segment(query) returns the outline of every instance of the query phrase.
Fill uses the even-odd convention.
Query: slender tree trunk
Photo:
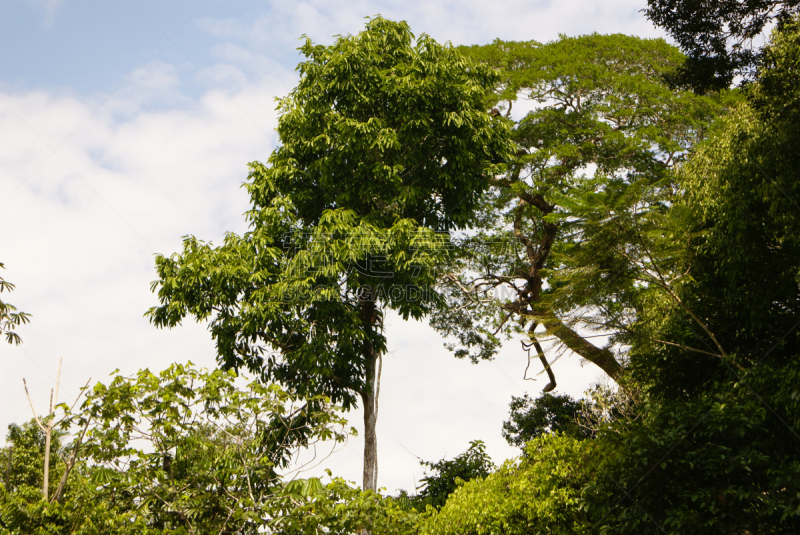
[[[365,370],[366,374],[365,389],[361,392],[364,414],[364,433],[363,490],[377,491],[378,456],[377,451],[377,438],[376,429],[378,406],[379,378],[379,356],[371,342],[377,316],[374,295],[369,288],[362,294],[361,310],[366,339],[363,350],[363,356],[365,360]]]
[[[363,489],[377,491],[377,473],[378,467],[376,426],[377,420],[377,398],[374,393],[375,383],[375,376],[373,376],[372,381],[368,381],[367,388],[373,391],[363,393],[362,397],[364,408],[364,436],[365,440],[364,449],[363,484]],[[372,364],[374,370],[377,359],[373,359]]]
[[[45,438],[44,464],[43,471],[43,498],[49,501],[49,483],[50,453],[51,445],[52,425],[54,416],[53,413],[53,390],[51,390],[50,399],[50,411],[48,415],[49,420],[46,425]],[[59,373],[60,371],[60,365],[59,367]]]

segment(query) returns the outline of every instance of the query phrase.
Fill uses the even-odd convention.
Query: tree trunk
[[[44,457],[43,478],[43,498],[49,501],[49,474],[51,435],[49,427],[46,434],[45,447]]]
[[[363,485],[363,489],[377,491],[377,473],[378,467],[376,426],[377,420],[377,397],[374,390],[376,377],[373,374],[372,381],[368,381],[367,388],[373,391],[362,393],[362,397],[364,408],[364,437],[365,441],[364,448]],[[374,370],[377,359],[373,359],[372,364]]]
[[[53,390],[51,390],[50,399],[50,411],[48,415],[49,419],[45,427],[45,448],[44,455],[43,478],[43,499],[49,501],[49,478],[51,439],[54,418],[53,409]],[[60,364],[59,366],[59,375],[60,373]]]
[[[617,380],[622,371],[622,367],[616,360],[610,350],[606,348],[599,348],[588,341],[565,324],[553,314],[542,315],[536,318],[546,329],[547,334],[558,338],[571,350],[599,367],[612,379]]]
[[[363,355],[365,362],[365,387],[361,394],[364,413],[364,447],[363,470],[363,490],[377,491],[378,460],[376,427],[378,411],[378,399],[380,375],[379,362],[380,356],[375,350],[371,341],[377,316],[374,295],[369,288],[362,294],[361,311],[365,334],[365,343],[363,349]]]

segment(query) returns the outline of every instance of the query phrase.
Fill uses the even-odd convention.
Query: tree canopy
[[[800,281],[796,199],[799,137],[796,90],[790,81],[797,73],[800,25],[792,21],[776,31],[765,52],[770,58],[747,93],[749,100],[716,121],[709,136],[672,175],[673,193],[662,199],[658,183],[627,191],[624,195],[644,195],[645,201],[608,204],[616,195],[583,196],[576,211],[593,222],[588,237],[603,228],[615,228],[630,246],[613,255],[623,273],[636,274],[644,291],[625,305],[630,306],[625,400],[611,405],[614,410],[586,441],[560,434],[545,434],[529,443],[522,461],[510,463],[484,481],[466,484],[427,525],[431,533],[699,533],[793,533],[800,527],[800,464],[797,429],[800,424],[797,311]],[[598,215],[588,217],[592,206]]]
[[[210,318],[210,331],[217,344],[219,359],[224,368],[246,367],[263,378],[280,381],[300,396],[324,394],[348,408],[360,400],[365,412],[365,462],[364,487],[374,489],[377,481],[376,421],[381,357],[387,347],[382,325],[385,308],[398,311],[404,318],[424,316],[435,301],[435,268],[447,252],[448,239],[434,232],[467,224],[490,178],[502,172],[510,147],[508,126],[488,113],[487,99],[498,80],[496,72],[423,35],[415,40],[407,25],[378,17],[369,20],[363,33],[338,38],[332,46],[313,45],[308,39],[301,49],[306,59],[298,68],[301,76],[298,86],[280,103],[278,132],[282,143],[264,164],[252,162],[247,188],[253,207],[246,215],[252,229],[242,236],[229,234],[218,248],[188,237],[182,254],[156,258],[159,279],[153,285],[162,304],[147,313],[156,326],[174,327],[188,314],[199,320]]]
[[[50,474],[63,483],[45,498],[41,487],[45,439],[37,425],[11,426],[2,458],[4,462],[4,488],[0,502],[0,526],[9,533],[234,533],[260,533],[286,499],[283,473],[298,450],[324,440],[343,441],[347,435],[346,421],[341,417],[341,410],[324,398],[313,398],[294,405],[288,392],[276,385],[265,385],[257,381],[240,386],[233,372],[198,370],[192,364],[171,366],[157,374],[143,369],[131,378],[117,374],[109,384],[96,383],[77,411],[63,406],[67,413],[51,443]],[[66,431],[83,430],[67,440]]]
[[[587,438],[590,434],[589,430],[582,428],[578,420],[582,407],[582,403],[567,395],[544,393],[539,398],[533,399],[526,394],[522,397],[512,396],[509,420],[503,423],[502,434],[508,443],[515,446],[524,448],[525,444],[534,439],[549,433],[559,433],[579,438]]]
[[[395,23],[379,17],[369,20],[364,31],[354,36],[339,37],[332,46],[314,45],[307,39],[300,51],[308,59],[299,65],[300,81],[290,95],[280,101],[278,133],[282,144],[271,154],[263,177],[247,186],[255,207],[269,207],[276,190],[292,200],[303,223],[314,225],[326,210],[341,208],[351,210],[370,223],[386,228],[400,219],[410,219],[435,230],[465,225],[473,216],[473,209],[491,177],[499,172],[509,146],[504,128],[486,113],[486,95],[498,80],[494,70],[476,64],[448,45],[444,47],[425,34],[415,40],[406,23]]]
[[[687,56],[687,61],[672,78],[673,82],[703,92],[729,88],[737,75],[751,80],[761,59],[761,50],[756,43],[758,38],[771,23],[776,23],[779,27],[791,20],[800,8],[798,0],[724,0],[648,0],[648,7],[644,11],[647,17],[655,24],[665,29],[677,42]]]
[[[147,312],[154,325],[172,328],[188,317],[208,322],[222,369],[208,371],[177,363],[156,374],[146,370],[94,386],[79,409],[51,401],[49,415],[9,428],[0,501],[0,531],[11,533],[221,533],[308,535],[514,534],[800,533],[800,45],[800,21],[786,2],[652,3],[676,7],[675,17],[706,8],[723,22],[697,26],[732,38],[762,30],[757,19],[729,22],[735,12],[780,19],[768,44],[752,56],[711,48],[737,69],[758,57],[751,81],[740,89],[701,94],[674,83],[697,65],[666,42],[618,35],[564,37],[550,43],[502,42],[458,49],[410,34],[408,25],[373,17],[359,35],[339,37],[331,47],[304,42],[299,86],[279,104],[281,144],[265,163],[252,162],[246,188],[252,199],[246,234],[228,234],[219,247],[187,236],[182,253],[156,257],[158,305]],[[388,347],[383,316],[393,310],[406,319],[429,316],[459,358],[491,359],[505,340],[521,336],[524,350],[535,351],[550,379],[541,397],[514,397],[502,433],[523,455],[495,467],[480,439],[455,458],[429,462],[417,496],[386,497],[377,492],[377,419],[382,357]],[[297,451],[324,441],[342,443],[348,434],[342,412],[360,403],[364,406],[365,451],[362,490],[335,477],[286,480]],[[590,389],[580,401],[557,393],[552,361],[570,350],[618,382]],[[0,327],[9,331],[28,319],[0,302]],[[237,375],[246,367],[256,375],[248,385]]]
[[[426,467],[426,475],[421,480],[421,484],[417,489],[417,494],[411,498],[411,503],[419,509],[424,510],[430,505],[434,508],[439,509],[445,504],[449,497],[459,486],[468,481],[486,478],[495,468],[483,442],[479,440],[473,440],[466,451],[449,460],[445,458],[435,462],[421,461],[422,465]]]
[[[672,90],[663,80],[684,62],[682,54],[664,41],[617,35],[594,35],[561,38],[551,43],[497,41],[490,45],[465,48],[466,54],[501,71],[501,81],[496,90],[495,101],[508,118],[515,103],[525,101],[534,108],[512,127],[517,149],[506,174],[496,179],[480,207],[480,231],[459,240],[460,251],[444,281],[448,304],[439,309],[432,324],[442,333],[458,339],[451,347],[458,356],[478,360],[492,357],[503,340],[520,333],[530,340],[548,369],[536,329],[602,369],[610,377],[617,380],[623,367],[609,347],[597,346],[576,329],[599,329],[601,333],[618,331],[596,314],[616,290],[636,284],[626,277],[609,277],[610,271],[590,272],[574,256],[586,244],[587,220],[572,209],[584,198],[627,189],[632,185],[656,183],[667,178],[671,168],[684,159],[696,142],[705,136],[710,121],[720,112],[721,100]],[[547,390],[555,386],[552,378]]]

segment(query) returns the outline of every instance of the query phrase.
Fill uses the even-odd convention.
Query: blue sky
[[[43,410],[61,356],[64,360],[61,400],[71,398],[89,377],[104,381],[114,368],[130,374],[141,368],[162,369],[171,362],[191,360],[203,366],[214,366],[214,347],[204,327],[190,322],[172,331],[157,331],[141,316],[156,301],[148,286],[155,277],[152,255],[177,251],[187,233],[218,242],[226,231],[244,232],[243,212],[249,207],[242,188],[248,161],[265,160],[277,143],[275,101],[296,85],[299,38],[305,33],[318,43],[331,43],[334,35],[358,32],[370,14],[409,21],[413,31],[456,44],[488,43],[495,39],[548,41],[562,34],[625,33],[649,37],[662,35],[639,14],[645,0],[487,1],[464,0],[297,2],[190,0],[7,0],[0,4],[0,223],[0,261],[7,266],[0,276],[18,285],[13,294],[2,297],[33,316],[32,323],[19,330],[25,344],[18,347],[0,346],[1,428],[27,420],[31,414],[21,386],[25,376],[38,410]],[[523,381],[525,358],[518,341],[510,342],[496,361],[475,366],[455,359],[442,347],[442,340],[424,324],[388,317],[389,350],[384,369],[379,425],[380,486],[411,489],[423,474],[417,456],[431,461],[463,452],[471,439],[483,439],[496,462],[517,454],[499,435],[511,395],[538,394],[547,380]],[[594,369],[567,355],[554,365],[560,391],[578,395],[600,378]],[[361,445],[356,437],[324,464],[343,477],[359,482]],[[361,414],[353,411],[350,423],[360,428]]]
[[[330,42],[334,34],[357,32],[364,16],[376,14],[412,21],[415,32],[426,32],[441,40],[451,40],[456,44],[484,43],[500,35],[507,39],[553,39],[559,33],[615,32],[638,26],[650,29],[637,12],[638,2],[608,2],[604,9],[587,2],[566,2],[561,9],[553,2],[513,2],[481,3],[436,1],[430,2],[302,2],[291,4],[246,0],[160,0],[114,0],[106,2],[82,0],[10,0],[0,4],[0,45],[5,52],[0,59],[0,82],[8,89],[56,88],[83,94],[109,94],[136,69],[147,63],[164,62],[178,69],[186,92],[195,96],[223,78],[199,76],[201,70],[229,60],[249,76],[264,75],[258,62],[235,61],[232,56],[236,48],[279,62],[282,67],[292,69],[299,59],[296,50],[300,34],[308,34],[317,42]],[[463,25],[441,24],[440,18],[450,8],[454,19],[462,18]],[[533,25],[537,14],[541,15],[541,23]],[[615,4],[628,9],[614,10]],[[486,20],[487,12],[495,15]]]

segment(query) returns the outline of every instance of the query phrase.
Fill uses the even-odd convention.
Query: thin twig
[[[46,430],[38,416],[34,407],[28,391],[26,381],[23,377],[23,383],[26,395],[33,413],[35,421],[42,432],[46,432]]]

